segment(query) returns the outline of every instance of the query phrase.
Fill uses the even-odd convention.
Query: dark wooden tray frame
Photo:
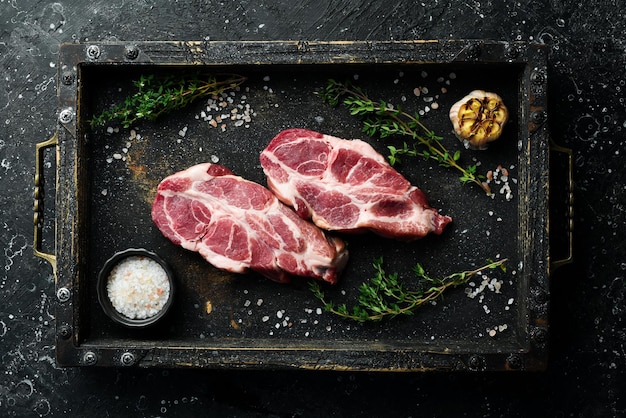
[[[56,323],[57,335],[56,347],[57,361],[60,366],[114,366],[220,368],[282,368],[395,371],[456,370],[543,370],[547,364],[550,256],[549,247],[549,139],[547,123],[547,50],[544,45],[473,40],[419,41],[396,42],[315,42],[293,41],[258,42],[155,42],[72,44],[62,45],[59,56],[58,92],[59,118],[56,139],[44,145],[56,145],[57,175],[55,209],[56,232],[54,253],[45,257],[53,264],[57,291]],[[130,345],[124,341],[104,346],[85,343],[81,337],[85,325],[80,315],[80,307],[86,300],[84,249],[88,238],[85,211],[85,199],[80,178],[86,167],[82,164],[85,153],[81,132],[81,70],[87,66],[130,66],[153,65],[171,66],[250,64],[298,64],[474,63],[523,66],[519,123],[523,145],[520,149],[519,193],[527,198],[527,209],[520,218],[519,246],[526,268],[524,274],[525,300],[521,301],[525,323],[518,348],[475,345],[475,350],[458,351],[409,345],[390,347],[369,343],[343,345],[341,341],[321,347],[305,343],[297,346],[271,346],[270,342],[256,347],[191,347],[150,343]]]

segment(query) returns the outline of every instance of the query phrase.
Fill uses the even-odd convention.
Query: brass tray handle
[[[50,263],[52,267],[54,277],[56,278],[56,255],[47,253],[42,250],[42,236],[41,232],[43,221],[43,197],[44,191],[43,186],[43,153],[46,148],[55,146],[59,143],[56,132],[49,140],[36,144],[34,191],[34,243],[33,248],[35,256],[42,258]]]
[[[568,248],[566,257],[552,261],[551,266],[552,270],[555,270],[561,266],[569,264],[573,262],[573,242],[574,220],[574,192],[573,169],[573,154],[572,149],[560,146],[553,142],[551,142],[550,150],[557,152],[564,153],[566,156],[568,164],[567,179],[567,186],[568,190],[567,197],[567,216],[568,220],[567,224]]]

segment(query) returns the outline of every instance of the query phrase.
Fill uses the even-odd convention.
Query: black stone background
[[[56,2],[28,0],[0,0],[0,242],[3,250],[0,254],[0,416],[153,416],[352,417],[356,416],[617,417],[626,415],[624,396],[626,286],[625,207],[626,101],[626,2],[619,0],[478,1],[428,0],[350,1],[346,0],[248,1],[69,0]],[[55,65],[60,43],[78,41],[185,40],[384,40],[472,38],[535,41],[549,44],[549,122],[552,135],[559,144],[573,148],[575,161],[575,263],[558,271],[552,279],[551,304],[550,365],[545,373],[403,374],[380,374],[341,372],[163,370],[59,368],[54,363],[54,284],[49,264],[32,256],[32,209],[35,144],[50,137],[56,128]]]

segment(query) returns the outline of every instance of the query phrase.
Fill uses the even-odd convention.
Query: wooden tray
[[[61,47],[58,69],[59,124],[55,137],[37,146],[35,252],[53,264],[57,293],[57,362],[62,366],[135,366],[237,368],[292,368],[350,370],[537,370],[545,367],[547,355],[549,287],[549,139],[546,121],[547,51],[541,44],[462,41],[358,42],[161,42],[70,44]],[[308,288],[308,279],[297,279],[285,286],[254,275],[233,275],[215,269],[196,254],[173,245],[152,225],[150,210],[157,184],[166,176],[200,162],[218,161],[243,177],[266,184],[257,155],[281,129],[303,127],[345,138],[362,138],[386,155],[388,145],[400,145],[404,138],[372,139],[361,132],[361,124],[342,107],[330,108],[315,94],[330,78],[353,81],[373,96],[422,114],[423,122],[443,137],[448,150],[461,150],[464,165],[477,164],[481,174],[504,166],[509,172],[510,199],[500,192],[505,183],[492,184],[496,196],[490,199],[477,187],[460,184],[457,173],[424,160],[405,158],[397,169],[426,193],[432,206],[455,219],[441,236],[430,236],[413,243],[401,243],[371,235],[345,236],[352,258],[337,287],[324,289],[332,300],[353,304],[359,284],[373,276],[372,259],[383,255],[387,272],[397,272],[408,288],[416,284],[411,270],[418,261],[435,277],[482,266],[489,259],[507,258],[507,272],[486,273],[499,284],[499,291],[487,287],[473,298],[467,295],[481,286],[479,277],[470,285],[448,291],[436,304],[423,307],[414,315],[366,325],[350,322],[324,312]],[[132,330],[116,325],[105,316],[97,300],[95,280],[105,261],[117,251],[135,247],[150,249],[168,261],[177,276],[177,299],[166,321],[152,330]],[[154,122],[141,122],[127,130],[114,123],[92,130],[89,119],[133,92],[132,81],[143,74],[180,74],[196,70],[239,73],[249,78],[222,111],[212,111],[204,99]],[[453,103],[476,88],[500,93],[512,114],[503,136],[486,151],[467,151],[452,134],[447,112]],[[47,254],[42,248],[43,158],[48,147],[56,148],[55,251]],[[205,118],[228,112],[238,104],[252,108],[250,121],[238,126],[227,118],[224,129],[213,127]]]

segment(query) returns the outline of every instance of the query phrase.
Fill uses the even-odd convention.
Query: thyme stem
[[[420,287],[416,290],[407,290],[398,280],[397,274],[387,274],[382,265],[382,258],[374,259],[375,276],[360,286],[357,305],[349,309],[346,304],[337,305],[326,298],[318,282],[310,281],[309,287],[313,294],[323,305],[325,311],[349,320],[364,322],[379,321],[388,317],[392,318],[401,315],[411,315],[418,308],[426,303],[433,301],[441,297],[446,290],[466,283],[475,275],[487,269],[500,268],[505,271],[505,263],[507,259],[492,261],[485,265],[476,269],[464,271],[452,274],[440,279],[433,278],[427,275],[422,266],[418,263],[413,271],[420,280]]]
[[[235,88],[240,85],[247,79],[243,76],[232,74],[196,74],[189,76],[172,76],[158,77],[154,75],[142,76],[133,82],[138,91],[129,96],[121,103],[108,110],[102,112],[91,120],[90,124],[92,128],[103,125],[111,120],[118,119],[124,128],[127,128],[140,119],[154,120],[166,113],[183,107],[200,98],[207,96],[220,94],[225,90]]]

